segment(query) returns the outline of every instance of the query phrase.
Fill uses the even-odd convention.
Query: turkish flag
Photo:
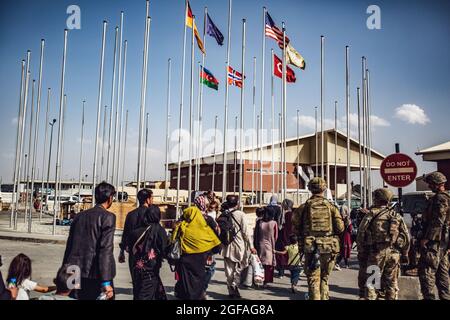
[[[282,78],[282,73],[283,67],[282,60],[274,54],[274,75],[280,78]],[[286,66],[286,81],[289,83],[295,83],[296,81],[296,77],[294,71],[288,66]]]

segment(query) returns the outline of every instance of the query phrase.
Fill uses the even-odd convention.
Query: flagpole
[[[194,181],[194,190],[199,190],[199,176],[200,148],[200,144],[201,136],[200,132],[201,106],[200,106],[202,86],[201,79],[202,69],[202,65],[200,61],[198,63],[198,84],[197,107],[198,112],[197,117],[197,131],[194,127],[195,140],[195,144],[193,143],[195,148],[194,157],[195,166]]]
[[[366,89],[365,66],[365,58],[363,55],[361,64],[362,68],[362,109],[363,131],[363,160],[364,174],[363,178],[364,182],[364,193],[363,202],[364,208],[367,208],[368,189],[367,178],[367,135],[366,137],[367,132],[366,111]]]
[[[212,181],[212,185],[211,189],[213,193],[215,189],[215,182],[216,164],[216,149],[217,133],[218,121],[218,117],[216,114],[215,119],[214,143],[213,158],[213,164]]]
[[[29,92],[30,71],[31,55],[31,51],[27,50],[27,54],[25,74],[25,85],[23,94],[22,111],[22,117],[18,120],[20,123],[20,137],[18,165],[16,178],[17,180],[16,188],[15,207],[14,205],[15,214],[14,229],[17,230],[18,212],[20,193],[19,188],[20,190],[20,184],[22,169],[22,164],[24,152],[25,138],[25,131],[27,111],[28,99]],[[19,195],[16,194],[19,193]]]
[[[223,165],[222,172],[223,170],[222,181],[222,201],[225,201],[226,197],[227,189],[227,143],[228,111],[229,95],[228,72],[228,68],[230,64],[231,37],[231,28],[232,6],[232,0],[229,0],[228,17],[228,34],[227,47],[226,66],[225,97],[224,120],[224,126],[223,149]]]
[[[118,154],[117,177],[117,187],[118,189],[119,179],[119,175],[120,167],[125,165],[125,162],[121,163],[121,157],[122,145],[123,137],[122,139],[123,131],[123,124],[124,112],[125,90],[126,77],[127,67],[127,58],[128,42],[126,39],[124,42],[124,46],[123,51],[124,49],[123,71],[122,87],[121,102],[120,128],[119,130],[120,134],[119,133],[118,150]],[[123,189],[122,192],[122,198],[121,202],[123,202]],[[122,187],[123,185],[123,180],[122,182]]]
[[[146,188],[146,183],[147,179],[146,173],[147,175],[147,160],[148,142],[149,123],[149,113],[146,113],[145,131],[144,154],[143,175],[144,183],[143,189],[144,188]]]
[[[275,111],[274,90],[274,51],[275,50],[271,49],[271,122],[272,128],[271,137],[272,165],[271,163],[272,171],[272,194],[276,193],[275,192],[275,169],[274,160],[275,154],[274,147],[275,149],[274,142],[275,118]]]
[[[334,146],[335,144],[334,153],[334,181],[335,187],[334,185],[335,195],[335,202],[337,199],[337,129],[338,131],[337,124],[337,101],[335,101],[335,125],[334,123],[335,129],[335,137]]]
[[[170,117],[171,95],[170,97],[171,91],[171,60],[169,57],[168,61],[167,94],[167,106],[166,111],[167,109],[166,126],[166,144],[165,167],[165,188],[164,201],[167,201],[168,194],[168,190],[169,180],[168,182],[169,160],[168,155],[169,155],[170,133]]]
[[[240,209],[243,210],[244,201],[243,200],[243,158],[244,136],[244,107],[245,99],[244,101],[245,93],[245,65],[246,43],[246,19],[243,19],[242,22],[242,65],[242,78],[241,97],[241,101],[240,132],[240,150],[239,161],[240,159],[239,168],[239,189]]]
[[[257,144],[259,147],[260,143],[260,115],[257,115]],[[257,186],[257,190],[260,189],[259,182],[258,180]],[[262,149],[258,148],[258,155],[257,155],[259,158],[259,153],[262,151],[260,150]]]
[[[287,93],[286,72],[287,68],[286,63],[286,31],[284,21],[283,24],[283,63],[283,119],[283,162],[284,166],[283,177],[283,197],[282,195],[283,200],[286,199],[287,185],[287,163],[286,159],[287,137],[287,122],[286,124],[287,116]]]
[[[188,1],[186,0],[185,3],[185,16],[184,14],[185,21],[184,25],[183,46],[182,71],[181,80],[181,95],[180,100],[179,123],[178,147],[178,155],[177,176],[177,180],[176,203],[176,217],[178,220],[179,214],[179,193],[180,189],[181,169],[181,132],[183,125],[183,118],[184,96],[184,85],[185,71],[186,49],[186,40],[187,28],[186,21],[188,9]]]
[[[24,108],[23,100],[25,81],[25,60],[21,60],[21,77],[19,95],[19,108],[17,122],[17,130],[16,147],[16,151],[14,165],[13,179],[14,187],[13,185],[12,204],[12,208],[10,216],[10,228],[14,228],[15,214],[17,213],[16,200],[17,198],[18,180],[21,181],[18,178],[18,166],[19,158],[21,157],[20,153],[21,147],[21,127],[23,115],[23,106]]]
[[[122,194],[123,196],[124,188],[124,180],[125,166],[125,162],[127,151],[126,152],[127,147],[127,143],[128,125],[128,110],[126,110],[125,124],[125,128],[124,145],[123,159],[122,174],[122,180],[121,178],[122,184]]]
[[[116,77],[116,71],[117,57],[118,45],[119,27],[116,26],[115,29],[114,55],[113,61],[112,82],[111,94],[110,113],[109,118],[108,141],[107,152],[106,159],[107,157],[106,172],[106,181],[111,181],[109,173],[110,173],[111,148],[112,142],[113,118],[114,107],[115,101]]]
[[[359,154],[359,179],[360,191],[360,195],[361,197],[362,190],[361,185],[362,187],[362,157],[361,150],[362,152],[361,143],[361,135],[360,116],[360,89],[361,88],[357,87],[357,102],[358,122],[358,134]]]
[[[64,96],[66,63],[67,49],[67,41],[68,31],[66,28],[64,31],[64,47],[63,51],[62,72],[61,76],[60,99],[59,120],[58,139],[58,143],[56,159],[56,164],[55,185],[60,178],[61,171],[60,173],[61,166],[62,144],[63,123],[64,109]],[[55,199],[53,211],[53,229],[52,234],[56,236],[56,206],[58,199],[59,194],[57,194],[57,188],[55,188]]]
[[[144,116],[146,108],[147,85],[148,71],[148,55],[149,41],[150,31],[151,19],[149,15],[149,0],[146,3],[146,26],[144,44],[143,71],[142,69],[141,97],[140,105],[139,126],[139,137],[138,154],[137,177],[137,193],[141,189],[142,167],[142,162],[141,164],[142,156],[142,151],[144,135]]]
[[[84,134],[85,114],[85,103],[86,101],[84,99],[82,106],[82,112],[81,127],[81,131],[80,150],[79,171],[79,177],[78,196],[78,203],[80,203],[81,197],[81,192],[82,172],[83,168],[82,166],[83,148]]]
[[[201,76],[203,72],[203,68],[205,67],[206,59],[206,55],[202,51],[202,60],[200,76],[199,82],[200,90],[199,114],[199,133],[198,131],[199,138],[197,141],[198,145],[197,146],[198,151],[197,152],[198,158],[197,162],[196,175],[196,190],[200,191],[200,179],[202,152],[203,148],[202,147],[202,142],[203,120],[203,91],[204,89],[201,80]],[[208,11],[206,6],[204,9],[204,17],[203,40],[203,45],[206,53],[206,31],[207,15]]]
[[[352,193],[350,181],[351,177],[350,156],[350,90],[349,83],[350,79],[349,70],[349,46],[346,46],[346,52],[345,56],[346,60],[346,105],[347,139],[347,168],[346,172],[347,192],[347,205],[349,210],[351,209],[351,205]]]
[[[238,138],[237,134],[238,130],[238,116],[235,116],[235,132],[234,137],[235,135],[234,148],[234,159],[233,182],[233,192],[234,196],[236,194],[237,176],[237,142]]]
[[[49,116],[50,100],[51,90],[52,89],[48,88],[47,93],[46,115],[44,124],[45,124],[44,146],[43,151],[42,171],[41,188],[41,194],[40,211],[39,220],[41,223],[43,213],[44,191],[44,179],[45,169],[44,171],[45,164],[45,160],[47,152],[48,129],[49,121]],[[47,188],[45,191],[45,195],[47,195]]]
[[[320,109],[321,115],[321,178],[324,179],[324,41],[325,39],[323,35],[321,37],[321,94],[321,99],[320,97],[321,103]]]
[[[318,120],[317,107],[315,107],[315,177],[318,177],[318,130],[317,132],[318,126]]]
[[[282,158],[282,147],[283,149],[282,140],[282,125],[283,127],[282,119],[282,115],[283,114],[279,113],[279,132],[278,132],[280,143],[279,142],[280,148],[280,155],[278,165],[278,171],[279,173],[277,174],[278,180],[278,188],[279,198],[281,198],[282,194],[282,171],[283,167]],[[280,169],[280,164],[281,166],[281,172]]]
[[[32,132],[34,121],[35,110],[34,106],[35,94],[35,82],[36,82],[33,78],[32,85],[32,93],[31,100],[30,119],[29,127],[28,150],[28,156],[26,168],[26,186],[25,190],[26,194],[25,202],[25,206],[24,223],[28,222],[27,221],[28,213],[28,204],[29,200],[28,196],[30,177],[29,171],[30,171],[32,155]],[[31,205],[30,207],[30,214],[31,212]],[[31,195],[32,197],[32,193],[31,191]]]
[[[195,17],[193,14],[192,18],[192,22],[191,45],[191,72],[190,95],[189,118],[189,158],[188,181],[188,206],[191,206],[192,182],[192,168],[193,146],[193,125],[194,109],[193,111],[194,105],[194,65],[195,53],[194,49],[195,41]]]
[[[300,193],[299,192],[299,182],[300,178],[299,171],[300,164],[299,161],[300,159],[299,154],[300,153],[299,146],[299,136],[300,138],[299,127],[300,123],[299,122],[299,111],[297,108],[297,153],[296,151],[297,159],[297,204],[299,204]]]
[[[252,127],[253,131],[252,136],[252,177],[251,202],[252,206],[254,204],[255,182],[255,149],[256,149],[258,145],[256,144],[255,146],[255,133],[256,127],[257,127],[255,122],[256,120],[256,57],[254,57],[253,60],[253,96],[252,94],[253,102],[253,108],[252,123],[253,121]],[[257,131],[256,134],[257,136]]]
[[[263,203],[263,141],[264,119],[265,97],[265,49],[266,45],[265,32],[265,18],[267,10],[266,7],[263,7],[262,24],[262,38],[261,61],[261,99],[260,120],[261,124],[260,125],[261,134],[260,135],[260,177],[260,191],[259,204],[262,205]]]
[[[369,169],[368,174],[369,198],[369,204],[371,207],[373,203],[372,194],[372,177],[371,168],[372,146],[372,140],[371,119],[371,111],[370,90],[370,72],[367,68],[366,70],[367,86],[366,91],[367,89],[367,114],[368,128],[368,155],[369,153],[368,161],[368,165]]]
[[[119,117],[120,95],[121,91],[122,73],[122,45],[123,35],[124,17],[124,13],[125,12],[121,11],[120,16],[120,21],[119,48],[118,71],[117,93],[116,98],[115,118],[114,133],[113,155],[112,170],[112,181],[111,179],[112,184],[118,188],[118,164],[120,155],[116,153],[118,150]]]
[[[105,50],[106,40],[107,21],[103,21],[102,43],[101,52],[100,68],[99,85],[98,93],[97,110],[97,118],[95,139],[95,143],[93,165],[93,173],[92,180],[93,178],[92,191],[92,207],[96,206],[95,205],[95,188],[97,180],[97,163],[98,151],[99,137],[101,116],[102,100],[103,87],[104,67]],[[104,147],[102,144],[102,148]],[[106,112],[106,106],[105,109]]]
[[[37,152],[37,148],[39,141],[39,124],[41,104],[42,85],[43,67],[45,40],[41,39],[40,63],[39,68],[38,84],[37,105],[35,126],[34,137],[33,158],[32,162],[31,177],[31,186],[30,209],[30,214],[28,228],[28,233],[31,233],[32,221],[33,198],[33,194],[35,179],[36,164]]]
[[[103,123],[102,143],[102,147],[101,158],[100,162],[101,162],[100,174],[100,178],[101,180],[103,176],[104,160],[104,154],[106,134],[107,118],[107,108],[108,108],[105,104],[104,108]]]

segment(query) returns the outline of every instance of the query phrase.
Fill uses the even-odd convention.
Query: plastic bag
[[[251,265],[253,269],[253,280],[254,284],[258,286],[262,286],[264,283],[265,278],[264,275],[264,268],[257,254],[252,254],[250,260],[251,258]]]

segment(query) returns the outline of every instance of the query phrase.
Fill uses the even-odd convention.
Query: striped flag
[[[227,75],[228,80],[228,84],[231,85],[238,86],[236,87],[242,88],[242,83],[243,79],[242,74],[233,69],[232,67],[228,66],[228,77]]]
[[[276,26],[274,21],[271,17],[268,12],[266,12],[265,21],[265,35],[268,37],[273,39],[277,41],[277,42],[281,49],[283,46],[283,32]],[[285,40],[287,45],[290,41],[289,38],[286,36]]]
[[[194,33],[197,43],[198,46],[202,53],[205,54],[205,49],[201,38],[197,28],[196,24],[193,23],[193,15],[189,2],[187,2],[187,11],[186,22],[186,26],[190,28],[194,28]]]

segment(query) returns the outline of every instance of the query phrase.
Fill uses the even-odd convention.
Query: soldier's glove
[[[409,265],[409,257],[406,255],[402,255],[400,259],[400,264]]]

